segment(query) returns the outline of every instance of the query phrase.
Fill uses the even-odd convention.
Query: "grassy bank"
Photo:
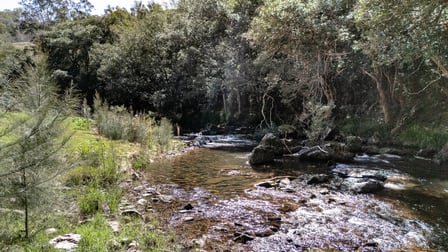
[[[0,251],[57,251],[48,242],[53,238],[59,235],[70,233],[76,233],[82,236],[77,251],[125,251],[131,247],[145,251],[175,251],[175,237],[164,227],[158,223],[156,214],[152,221],[147,222],[140,218],[135,218],[120,215],[120,203],[127,192],[120,184],[129,179],[134,168],[139,169],[149,164],[149,160],[157,158],[165,152],[180,147],[180,143],[172,139],[172,134],[166,121],[164,126],[150,118],[145,119],[139,118],[142,123],[149,123],[146,129],[150,135],[146,135],[145,141],[131,141],[121,137],[113,139],[99,134],[99,121],[80,117],[71,117],[65,120],[65,130],[73,135],[61,151],[66,161],[72,164],[70,168],[51,181],[52,187],[51,204],[39,206],[30,213],[30,227],[32,231],[29,239],[24,239],[23,233],[24,227],[23,221],[24,215],[20,209],[2,208],[0,214]],[[120,230],[115,232],[109,223],[111,221],[119,222]],[[123,122],[121,130],[130,128],[129,124]],[[105,126],[114,125],[103,122]],[[127,114],[122,114],[128,118],[132,118]],[[9,117],[3,117],[4,121]],[[115,117],[121,119],[125,117]]]

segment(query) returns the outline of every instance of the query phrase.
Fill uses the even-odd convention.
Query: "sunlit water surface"
[[[176,184],[187,190],[191,190],[195,188],[203,188],[217,196],[226,199],[244,195],[245,190],[252,188],[256,183],[265,179],[280,176],[298,176],[302,174],[330,172],[331,166],[323,164],[310,164],[291,159],[276,160],[274,164],[258,167],[254,169],[247,164],[249,149],[229,149],[225,150],[201,148],[169,160],[159,161],[152,164],[148,175],[155,183]],[[406,159],[395,156],[360,156],[351,164],[345,164],[351,166],[360,166],[375,169],[383,169],[392,171],[395,175],[386,181],[386,189],[376,195],[377,198],[394,203],[417,216],[434,227],[437,236],[434,240],[434,247],[448,249],[448,173],[445,167],[434,164],[428,161],[416,159]]]

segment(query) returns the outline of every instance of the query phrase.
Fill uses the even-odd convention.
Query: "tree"
[[[259,66],[265,77],[264,83],[265,89],[262,100],[264,105],[269,105],[269,110],[273,110],[275,96],[279,96],[283,104],[288,105],[291,109],[295,109],[294,114],[299,115],[294,120],[293,124],[302,123],[309,126],[313,121],[314,111],[326,111],[326,113],[320,113],[324,118],[319,119],[331,120],[333,110],[337,101],[337,91],[335,85],[335,79],[344,70],[342,66],[344,61],[351,51],[351,38],[354,28],[353,21],[350,15],[355,1],[334,1],[316,0],[310,1],[296,0],[280,1],[267,1],[261,8],[259,14],[253,20],[249,31],[246,36],[257,46],[262,49],[256,62]],[[264,121],[268,120],[265,115]]]
[[[50,24],[57,22],[78,19],[86,16],[92,11],[93,5],[87,0],[81,0],[77,1],[73,0],[21,0],[20,3],[23,9],[22,18],[22,27],[30,31],[33,31],[39,28],[48,28]]]
[[[438,99],[445,100],[448,93],[448,46],[446,42],[448,38],[448,2],[440,0],[432,1],[428,0],[422,1],[410,0],[396,1],[363,0],[358,3],[355,14],[356,23],[363,36],[358,41],[356,48],[361,49],[372,61],[371,70],[364,70],[375,81],[380,98],[385,122],[395,129],[399,129],[405,119],[413,116],[423,105],[440,104],[434,101]],[[429,102],[422,102],[426,97],[431,97]]]
[[[95,44],[100,44],[112,41],[114,39],[115,33],[111,31],[111,27],[107,24],[105,19],[93,16],[87,18],[71,21],[61,22],[55,25],[49,30],[42,33],[39,37],[38,41],[43,52],[48,55],[48,66],[61,91],[63,91],[72,85],[91,100],[95,92],[96,84],[96,67],[90,63],[91,51]]]
[[[31,232],[31,218],[38,215],[32,215],[32,210],[38,209],[45,205],[44,202],[49,200],[48,192],[55,185],[50,182],[57,176],[66,170],[70,164],[66,161],[61,153],[61,149],[67,142],[69,138],[63,127],[63,122],[69,114],[74,101],[68,96],[59,99],[54,85],[49,78],[45,68],[41,61],[35,67],[29,68],[23,79],[8,84],[1,93],[1,106],[2,112],[1,117],[2,125],[0,129],[0,182],[1,186],[0,199],[2,206],[13,208],[18,207],[24,210],[24,238],[29,239]]]

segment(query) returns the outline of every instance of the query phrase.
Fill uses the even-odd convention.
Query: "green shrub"
[[[105,143],[101,141],[95,140],[91,140],[83,143],[79,144],[78,149],[79,154],[79,158],[83,161],[87,162],[88,164],[92,166],[96,166],[100,165],[103,155],[104,157],[105,147]]]
[[[96,187],[97,186],[90,185],[86,187],[82,193],[79,198],[79,205],[81,214],[86,215],[91,215],[96,213],[101,212],[103,202],[105,198],[103,192]]]
[[[81,166],[73,168],[67,172],[66,186],[77,186],[84,185],[95,182],[96,178],[95,172],[96,168],[91,166]]]
[[[82,238],[78,246],[78,251],[110,251],[108,246],[114,237],[113,232],[111,228],[108,223],[106,218],[100,214],[96,214],[91,222],[86,223],[86,224],[79,226],[75,232],[80,234]]]
[[[151,162],[149,156],[149,155],[144,154],[142,155],[138,155],[132,158],[131,165],[132,163],[132,168],[138,171],[142,171],[149,167]]]
[[[116,155],[113,145],[107,146],[104,142],[95,140],[93,141],[89,141],[79,146],[79,155],[83,165],[72,169],[68,174],[66,181],[67,185],[84,185],[88,183],[96,184],[103,187],[107,187],[115,184],[121,179],[119,158]]]
[[[153,120],[149,117],[143,114],[138,114],[134,116],[133,113],[127,111],[125,107],[121,106],[110,107],[106,102],[103,103],[101,99],[97,96],[94,103],[95,111],[94,115],[99,134],[113,140],[126,140],[130,142],[139,143],[144,146],[147,146],[150,142],[150,129],[151,129]]]
[[[69,119],[71,124],[73,128],[73,129],[78,130],[90,130],[91,124],[91,120],[86,118],[78,117],[72,117]]]
[[[118,211],[120,202],[123,195],[123,191],[119,188],[115,188],[117,189],[112,189],[105,192],[105,202],[109,208],[111,212],[111,213],[115,213]]]
[[[162,118],[158,126],[155,127],[153,131],[153,136],[157,143],[161,148],[163,150],[167,150],[169,147],[170,141],[173,137],[174,136],[173,131],[174,131],[173,126],[170,121],[166,118]]]
[[[363,137],[370,137],[375,134],[379,134],[382,138],[388,135],[388,131],[381,122],[377,118],[371,117],[364,117],[355,116],[346,118],[338,123],[340,131],[346,135],[353,135]]]

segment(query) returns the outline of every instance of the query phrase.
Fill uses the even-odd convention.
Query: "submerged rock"
[[[282,224],[279,231],[267,237],[257,237],[247,243],[253,251],[294,251],[311,250],[364,251],[382,251],[416,249],[428,249],[428,238],[431,234],[431,228],[422,228],[421,224],[397,215],[392,204],[380,201],[367,194],[354,194],[349,191],[337,191],[329,190],[325,193],[318,193],[329,185],[325,183],[311,185],[307,183],[313,178],[319,178],[319,175],[304,175],[291,182],[297,192],[292,196],[285,195],[274,189],[263,189],[262,195],[272,195],[278,200],[284,197],[297,197],[295,202],[302,202],[297,209],[286,214],[282,219]],[[301,197],[307,197],[309,200],[300,200]],[[256,196],[261,192],[251,192]]]

